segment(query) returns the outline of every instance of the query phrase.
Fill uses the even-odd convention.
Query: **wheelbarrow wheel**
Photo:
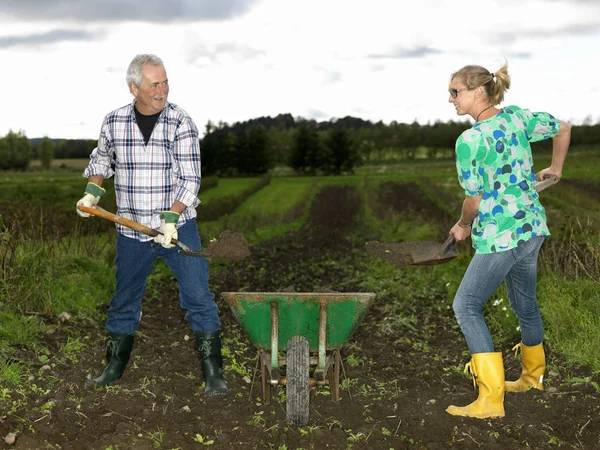
[[[286,362],[287,366],[286,373],[286,416],[287,420],[297,426],[303,426],[307,424],[309,420],[310,377],[310,366],[309,341],[303,336],[292,336],[288,341],[287,346]]]

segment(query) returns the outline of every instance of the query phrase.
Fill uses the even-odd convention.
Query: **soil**
[[[376,256],[385,260],[392,264],[399,266],[413,265],[433,265],[445,263],[458,256],[458,252],[454,246],[453,238],[447,243],[440,243],[424,241],[393,243],[380,243],[377,241],[370,241],[365,244],[365,249],[369,255]]]
[[[472,419],[451,416],[444,411],[449,404],[466,405],[477,398],[471,379],[461,374],[468,357],[466,346],[450,309],[439,300],[446,294],[444,285],[432,279],[431,286],[415,287],[413,298],[395,299],[395,293],[380,291],[342,353],[344,365],[339,403],[331,400],[324,387],[312,388],[310,400],[310,422],[300,429],[286,421],[284,388],[272,389],[273,401],[267,405],[260,400],[260,374],[254,378],[257,353],[218,294],[226,291],[303,292],[359,292],[362,269],[370,260],[363,247],[367,239],[359,231],[361,203],[357,192],[350,186],[330,186],[319,192],[314,200],[307,225],[298,232],[253,247],[249,257],[220,268],[210,282],[220,308],[224,344],[227,348],[225,363],[229,393],[224,397],[206,399],[202,394],[202,377],[191,334],[178,303],[175,281],[163,285],[160,299],[147,299],[128,369],[116,385],[105,389],[85,388],[85,380],[101,373],[105,336],[102,322],[94,326],[65,322],[59,331],[44,336],[45,345],[57,352],[71,335],[71,326],[86,335],[85,346],[78,355],[58,355],[64,363],[40,369],[41,375],[32,380],[31,408],[10,415],[0,412],[0,448],[71,449],[192,449],[196,448],[235,449],[271,448],[276,449],[395,449],[412,448],[435,449],[479,449],[563,448],[600,449],[600,394],[590,383],[566,384],[559,357],[547,346],[546,390],[505,394],[506,417],[498,419]],[[521,364],[509,351],[504,355],[507,378],[517,378]],[[52,391],[44,391],[42,377],[56,377]],[[15,445],[3,444],[5,435],[18,431]],[[397,199],[406,194],[406,186],[397,185],[393,197]],[[404,278],[404,268],[396,268],[398,280]],[[410,199],[412,209],[419,196],[413,193]],[[42,407],[49,402],[56,404],[51,408]]]
[[[222,232],[218,239],[209,243],[206,249],[203,253],[207,256],[213,258],[220,258],[233,260],[235,261],[247,258],[251,254],[245,238],[242,233],[234,233],[227,229],[226,231]]]

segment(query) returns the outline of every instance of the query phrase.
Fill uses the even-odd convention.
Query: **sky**
[[[478,64],[494,72],[507,61],[512,84],[502,105],[516,105],[536,111],[545,111],[573,124],[600,123],[600,0],[222,0],[0,0],[0,78],[3,106],[0,110],[0,137],[10,130],[23,132],[31,138],[97,139],[104,115],[132,101],[125,79],[126,68],[137,53],[154,53],[163,59],[170,85],[169,101],[187,110],[203,135],[207,121],[232,124],[263,116],[285,114],[322,121],[351,116],[374,122],[429,123],[473,119],[459,116],[448,100],[449,75],[468,64]]]

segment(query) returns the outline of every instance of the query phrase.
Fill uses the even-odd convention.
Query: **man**
[[[162,60],[154,55],[142,54],[134,57],[129,66],[126,78],[128,86],[134,98],[133,102],[108,114],[103,121],[97,147],[92,152],[89,163],[82,176],[89,178],[84,197],[76,204],[94,208],[106,190],[101,187],[104,179],[114,176],[118,215],[161,231],[154,239],[117,223],[116,290],[110,304],[106,325],[108,333],[107,364],[102,374],[89,382],[99,386],[109,385],[121,377],[128,362],[141,315],[141,302],[145,291],[146,281],[157,258],[163,258],[178,280],[180,305],[186,312],[185,318],[194,332],[196,345],[201,357],[207,396],[223,395],[228,391],[222,375],[222,364],[218,309],[208,285],[208,266],[204,257],[182,256],[170,240],[179,239],[193,250],[201,250],[201,243],[196,224],[196,208],[199,203],[197,196],[200,185],[201,169],[198,131],[192,119],[179,107],[167,101],[169,90],[168,80]],[[85,217],[90,216],[77,208],[78,215]]]

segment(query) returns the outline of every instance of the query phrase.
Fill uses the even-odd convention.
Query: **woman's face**
[[[469,113],[473,106],[475,97],[474,96],[474,90],[469,90],[460,78],[454,78],[451,82],[449,88],[449,97],[448,101],[454,105],[457,115],[461,116]]]

